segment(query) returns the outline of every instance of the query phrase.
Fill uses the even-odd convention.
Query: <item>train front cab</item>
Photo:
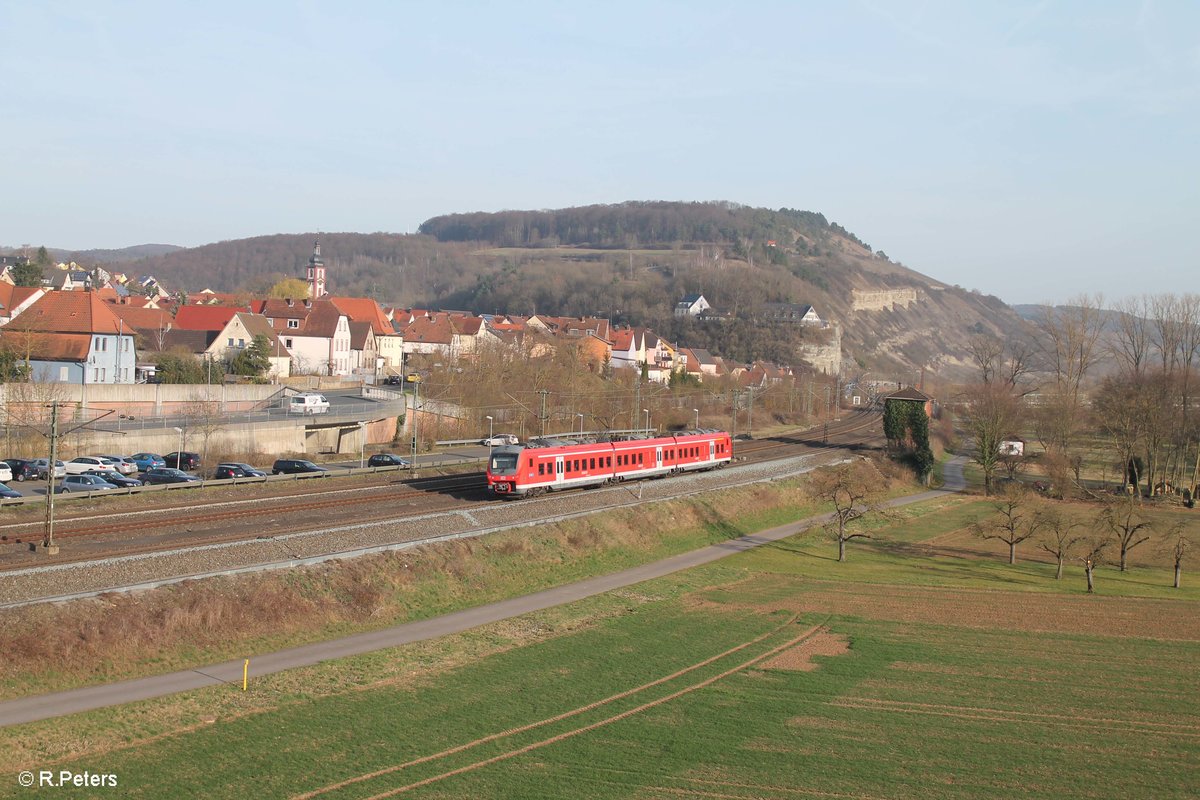
[[[489,490],[494,496],[512,496],[520,494],[518,473],[524,448],[513,446],[500,446],[492,449],[488,462],[487,479]]]

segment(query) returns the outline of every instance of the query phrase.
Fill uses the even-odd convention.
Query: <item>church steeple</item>
[[[325,266],[321,256],[319,237],[315,242],[312,255],[309,260],[307,270],[307,280],[309,284],[309,294],[311,298],[317,299],[327,294],[326,284]]]

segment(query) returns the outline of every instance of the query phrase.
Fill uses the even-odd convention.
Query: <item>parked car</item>
[[[272,474],[287,474],[318,473],[329,472],[326,468],[319,466],[308,460],[296,459],[279,459],[274,462],[272,469]]]
[[[99,477],[109,483],[119,488],[129,488],[143,485],[141,480],[123,475],[114,470],[95,470],[84,474]]]
[[[288,409],[289,413],[310,414],[328,413],[331,405],[324,395],[315,393],[304,393],[295,395],[290,398]]]
[[[6,462],[0,461],[0,483],[6,483],[12,480],[14,476],[11,468]]]
[[[367,462],[368,466],[375,467],[395,466],[396,467],[410,467],[410,461],[390,453],[382,453],[372,455]]]
[[[139,471],[136,463],[129,457],[117,455],[103,455],[103,457],[108,459],[113,462],[117,472],[126,475],[134,474]]]
[[[116,486],[95,475],[77,474],[69,474],[63,478],[59,491],[64,493],[109,490],[117,489]]]
[[[129,457],[135,464],[140,472],[144,472],[152,468],[166,466],[166,462],[163,456],[153,453],[146,453],[136,453]]]
[[[142,477],[143,483],[147,485],[162,484],[171,484],[200,482],[201,478],[189,474],[179,469],[170,467],[155,467],[146,471]]]
[[[2,483],[0,483],[0,498],[9,499],[23,497],[20,493],[10,488]]]
[[[514,435],[501,433],[481,440],[480,444],[486,446],[492,446],[515,445],[519,444],[519,438]]]
[[[383,380],[384,385],[401,385],[403,381],[402,377],[398,375],[390,375],[385,377],[384,382]]]
[[[394,453],[375,453],[377,454],[367,459],[367,467],[408,467],[409,463],[407,458],[402,458]]]
[[[36,480],[38,477],[38,470],[35,460],[14,458],[12,459],[6,459],[4,463],[8,465],[12,473],[12,478],[19,482],[30,480]]]
[[[227,479],[247,477],[265,477],[267,473],[250,465],[236,462],[219,463],[215,468],[214,475],[215,479]]]
[[[80,456],[68,461],[65,466],[65,470],[68,475],[78,475],[83,474],[89,471],[109,469],[113,469],[115,465],[109,459],[99,456]]]
[[[48,459],[35,459],[33,463],[35,464],[37,471],[37,478],[44,481],[48,476],[49,470],[48,466],[49,462]],[[56,459],[53,471],[54,478],[63,478],[66,474],[66,470],[64,462]]]
[[[192,452],[183,451],[169,453],[164,456],[165,466],[191,471],[199,469],[201,465],[201,460],[199,454]]]

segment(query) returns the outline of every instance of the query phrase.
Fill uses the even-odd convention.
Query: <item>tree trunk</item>
[[[1127,559],[1127,548],[1125,544],[1122,544],[1120,551],[1120,560],[1119,569],[1122,573],[1126,571]]]
[[[1087,593],[1094,593],[1093,576],[1093,567],[1090,563],[1085,566],[1087,583]]]
[[[1009,565],[1015,565],[1015,552],[1016,544],[1010,541],[1009,546]]]
[[[1062,579],[1063,571],[1063,559],[1060,555],[1057,560],[1057,569],[1055,579],[1060,580]]]
[[[1174,577],[1173,588],[1177,589],[1180,588],[1181,580],[1181,565],[1177,563],[1174,567]]]
[[[838,549],[839,547],[838,560],[840,562],[845,562],[845,539],[839,536],[838,541]]]

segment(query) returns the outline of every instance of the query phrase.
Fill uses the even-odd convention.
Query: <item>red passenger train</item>
[[[490,492],[495,496],[510,497],[534,496],[545,492],[724,467],[731,459],[731,438],[729,432],[700,430],[680,432],[663,436],[601,440],[555,438],[535,439],[522,446],[503,446],[494,448],[488,464],[487,477]]]

